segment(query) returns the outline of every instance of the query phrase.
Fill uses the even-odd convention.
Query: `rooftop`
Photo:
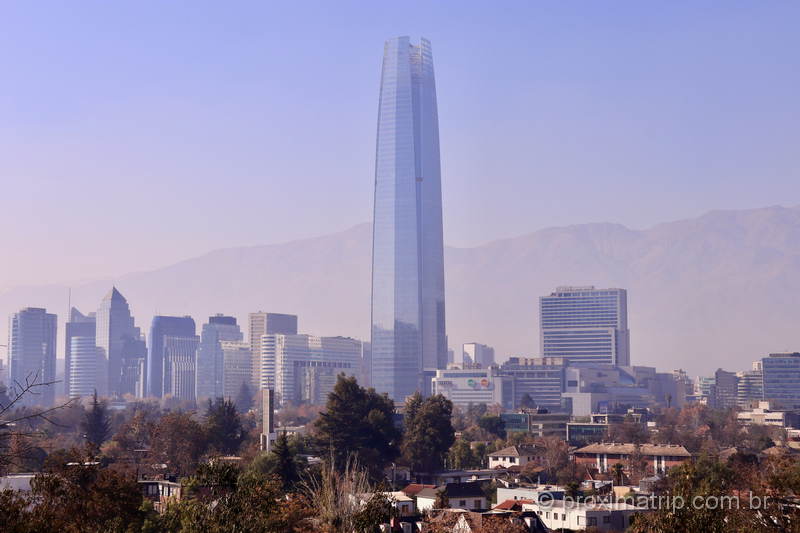
[[[578,449],[573,453],[594,453],[617,454],[633,454],[636,450],[637,446],[632,443],[596,443]],[[639,446],[639,452],[643,455],[653,455],[672,456],[691,457],[691,453],[683,446],[670,444],[661,445],[655,444],[643,444]]]

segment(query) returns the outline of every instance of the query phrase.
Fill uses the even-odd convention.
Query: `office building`
[[[565,368],[565,384],[562,396],[570,404],[573,416],[588,416],[593,413],[606,413],[633,408],[648,408],[660,403],[645,376],[641,375],[646,367],[617,367],[600,365],[591,367],[570,365]],[[653,368],[647,374],[653,377],[656,373]]]
[[[720,409],[729,409],[735,407],[737,403],[738,379],[736,373],[726,371],[722,369],[718,369],[715,373],[715,382],[713,407]]]
[[[223,397],[224,379],[224,356],[221,343],[227,341],[243,341],[243,334],[234,317],[218,314],[209,318],[208,322],[202,327],[200,344],[198,348],[196,363],[196,394],[198,399]]]
[[[220,341],[220,347],[223,358],[223,381],[222,396],[234,402],[244,383],[251,387],[252,375],[252,353],[250,343],[238,341]]]
[[[371,303],[372,383],[376,389],[399,403],[414,392],[424,390],[422,369],[443,369],[447,363],[442,226],[442,208],[437,106],[433,64],[430,42],[424,38],[415,46],[408,37],[398,37],[385,42],[380,93],[376,150]]]
[[[8,388],[11,395],[22,393],[27,385],[37,385],[28,392],[24,394],[16,406],[28,406],[37,405],[48,408],[54,404],[55,394],[56,363],[56,349],[57,317],[42,308],[25,308],[10,317],[8,342],[9,380]]]
[[[151,324],[149,342],[149,348],[147,360],[147,396],[159,398],[165,395],[165,388],[171,388],[171,375],[165,373],[165,338],[171,337],[195,339],[196,329],[194,320],[190,316],[179,317],[158,315],[154,317]],[[184,350],[188,349],[188,344],[184,343],[180,349]],[[174,340],[171,348],[177,348]],[[178,363],[181,368],[184,363]]]
[[[96,313],[96,341],[98,349],[97,389],[100,396],[143,395],[145,376],[144,369],[146,358],[146,346],[140,331],[136,326],[127,301],[116,288],[112,287],[111,291],[104,297]]]
[[[187,336],[164,335],[161,340],[163,349],[163,397],[170,397],[185,401],[193,401],[197,398],[195,392],[196,380],[196,356],[200,339],[197,335]]]
[[[530,358],[512,357],[500,366],[501,374],[514,378],[514,393],[513,406],[517,408],[522,407],[537,407],[560,408],[562,404],[561,395],[564,385],[566,362],[564,358]],[[532,405],[524,405],[529,399]]]
[[[361,366],[361,341],[344,337],[319,337],[305,334],[295,335],[278,335],[263,335],[261,351],[263,359],[274,361],[274,377],[260,377],[260,383],[275,382],[276,401],[284,405],[306,403],[318,404],[324,402],[335,384],[338,375],[342,373],[349,376],[357,376]]]
[[[71,307],[69,319],[65,325],[65,344],[64,373],[65,395],[69,398],[92,395],[97,386],[99,361],[99,354],[96,344],[96,331],[95,312],[85,316],[77,308]]]
[[[540,353],[546,357],[565,357],[571,365],[592,364],[630,365],[630,338],[627,321],[627,292],[623,289],[597,289],[591,285],[584,287],[558,287],[554,293],[540,298]]]
[[[795,408],[800,407],[800,353],[794,352],[792,353],[773,353],[761,360],[763,388],[763,399],[772,402],[776,407],[785,408]]]
[[[495,360],[495,353],[492,347],[482,344],[473,342],[463,344],[462,353],[462,362],[465,364],[470,363],[481,368],[486,368],[494,364]]]
[[[432,381],[432,394],[441,394],[463,410],[474,404],[499,405],[506,409],[514,408],[513,378],[501,374],[500,370],[494,367],[483,369],[455,369],[437,370],[436,374]]]
[[[274,362],[262,360],[261,347],[261,339],[263,335],[272,335],[276,334],[293,335],[298,334],[298,315],[275,313],[260,312],[249,313],[249,339],[252,356],[252,378],[251,383],[258,388],[274,388],[274,381],[262,382],[261,379],[266,376],[274,376]]]
[[[737,395],[736,402],[738,407],[743,408],[750,408],[754,403],[763,400],[763,375],[761,365],[761,360],[754,362],[751,370],[737,373]]]

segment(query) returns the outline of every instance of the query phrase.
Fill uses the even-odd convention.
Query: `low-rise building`
[[[523,511],[534,511],[544,526],[553,531],[566,530],[580,531],[591,527],[593,531],[623,531],[635,521],[635,515],[644,512],[641,508],[625,503],[609,503],[591,504],[568,501],[555,500],[551,502],[534,502],[522,504]]]
[[[530,501],[534,502],[556,500],[563,500],[566,492],[564,488],[554,485],[533,484],[531,485],[523,485],[511,487],[498,487],[496,498],[498,502],[509,501]]]
[[[466,483],[449,483],[445,485],[434,488],[425,488],[419,491],[416,496],[417,508],[420,512],[432,510],[436,508],[436,501],[439,493],[443,491],[448,503],[448,508],[453,509],[463,509],[473,511],[485,510],[489,508],[488,500],[483,488],[483,484],[479,482],[468,482]]]
[[[566,439],[566,427],[571,418],[569,413],[557,412],[550,412],[546,409],[534,409],[516,413],[504,413],[500,415],[507,432],[523,432],[535,437],[557,437],[561,439]]]
[[[737,416],[738,421],[745,425],[760,425],[775,426],[783,428],[796,428],[800,427],[800,413],[795,410],[787,410],[773,409],[772,404],[768,401],[760,401],[757,407],[739,412]]]
[[[605,423],[573,423],[567,423],[567,440],[570,445],[577,446],[583,446],[592,443],[604,442],[608,435],[609,424]]]
[[[154,508],[157,512],[162,513],[166,510],[166,506],[173,501],[180,501],[182,493],[182,487],[180,482],[175,479],[140,479],[138,482],[140,489],[144,498],[149,499],[153,504]]]
[[[529,445],[517,445],[505,448],[489,454],[489,463],[488,465],[490,469],[500,468],[521,467],[525,466],[526,464],[535,460],[537,453],[535,446]]]
[[[380,493],[387,498],[395,510],[398,517],[402,518],[416,515],[417,512],[414,498],[407,495],[402,491],[390,491]],[[362,505],[366,505],[368,503],[375,493],[366,493],[358,495],[358,499]]]
[[[461,408],[465,409],[472,405],[483,404],[492,405],[496,404],[508,409],[513,408],[513,378],[501,375],[496,366],[484,369],[457,369],[437,370],[435,376],[432,380],[432,394],[441,394]]]
[[[679,465],[691,459],[692,455],[683,446],[669,444],[665,445],[649,444],[638,445],[630,443],[598,443],[579,448],[572,453],[576,464],[594,467],[601,472],[608,472],[616,464],[622,464],[626,472],[630,470],[630,463],[633,456],[638,454],[647,465],[648,472],[661,474],[666,472],[671,468]]]

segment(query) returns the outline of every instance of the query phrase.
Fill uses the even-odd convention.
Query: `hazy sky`
[[[464,246],[553,225],[610,220],[639,228],[713,209],[800,204],[798,144],[800,137],[800,4],[793,2],[378,2],[25,2],[0,2],[0,250],[0,287],[103,276],[156,267],[216,248],[283,241],[338,230],[370,219],[378,88],[384,39],[400,34],[432,39],[439,97],[446,242]]]

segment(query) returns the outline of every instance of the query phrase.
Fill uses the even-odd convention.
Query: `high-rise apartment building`
[[[152,321],[150,330],[149,347],[147,362],[147,396],[161,398],[165,393],[165,388],[172,386],[166,384],[172,379],[171,375],[165,373],[165,341],[166,337],[173,337],[194,339],[196,335],[195,321],[189,316],[180,317],[168,316],[155,316]],[[188,349],[186,343],[182,347]]]
[[[146,348],[140,329],[136,326],[127,301],[116,288],[112,287],[111,291],[104,297],[96,313],[96,344],[98,348],[97,389],[99,396],[120,396],[126,394],[142,396],[144,392]]]
[[[554,293],[540,298],[540,350],[543,357],[565,357],[571,365],[590,364],[609,364],[623,366],[630,366],[630,337],[627,318],[627,292],[623,289],[597,289],[591,285],[583,287],[558,287]]]
[[[9,381],[8,387],[12,394],[24,392],[20,387],[39,384],[29,392],[25,393],[16,405],[21,406],[38,405],[48,407],[54,405],[56,370],[56,347],[57,317],[42,308],[25,308],[10,317],[8,341]]]
[[[494,348],[480,343],[464,343],[462,349],[462,364],[466,365],[468,364],[477,366],[481,368],[487,368],[495,363],[495,355]]]
[[[437,103],[431,46],[429,40],[421,39],[419,45],[413,45],[408,37],[398,37],[385,42],[380,92],[376,154],[373,234],[371,327],[373,387],[399,402],[423,387],[423,369],[445,368],[447,363],[442,226],[442,206]]]
[[[209,318],[208,323],[204,324],[202,328],[200,344],[198,348],[196,363],[196,394],[198,399],[224,397],[224,355],[221,344],[222,342],[243,341],[243,335],[235,317],[218,314]]]
[[[263,360],[261,352],[261,336],[266,335],[280,334],[289,335],[296,335],[298,331],[298,319],[297,315],[263,312],[249,313],[249,338],[252,355],[252,384],[257,388],[274,388],[274,383],[261,381],[266,377],[274,375],[274,363],[267,360]]]
[[[72,306],[68,322],[65,325],[65,344],[64,373],[65,393],[68,398],[87,396],[92,395],[97,386],[99,362],[99,353],[96,342],[96,328],[95,313],[85,315]]]
[[[265,359],[274,361],[274,378],[260,377],[260,383],[274,382],[276,392],[282,404],[323,403],[335,384],[338,374],[343,373],[350,376],[358,376],[361,364],[361,341],[344,337],[321,337],[309,335],[279,335],[263,335],[261,352]]]

